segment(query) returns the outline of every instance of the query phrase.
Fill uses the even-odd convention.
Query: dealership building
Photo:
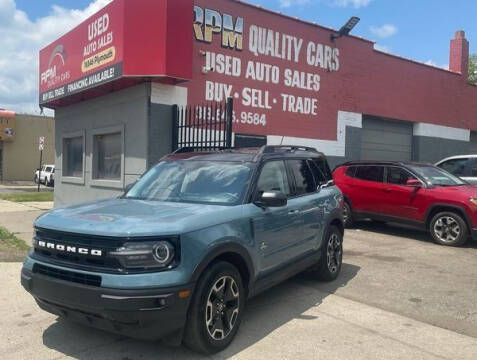
[[[436,161],[450,155],[477,152],[477,87],[467,83],[469,44],[463,31],[457,31],[450,42],[449,71],[377,50],[372,41],[351,35],[337,37],[337,30],[306,22],[236,0],[116,0],[40,52],[40,106],[55,109],[56,179],[55,202],[57,206],[117,195],[164,155],[186,144],[213,148],[217,138],[230,138],[228,145],[255,146],[266,144],[292,144],[312,146],[325,153],[333,164],[356,159]]]

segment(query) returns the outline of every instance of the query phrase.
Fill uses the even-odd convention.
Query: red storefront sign
[[[344,130],[337,125],[338,112],[342,111],[414,122],[431,122],[438,125],[476,129],[477,88],[467,84],[465,76],[374,50],[373,42],[352,36],[331,40],[335,30],[305,22],[235,0],[116,0],[60,39],[40,52],[40,104],[54,108],[94,97],[145,81],[165,82],[172,85],[187,79],[188,104],[195,105],[224,101],[229,97],[234,98],[234,131],[247,134],[284,136],[306,139],[336,140]]]
[[[160,0],[156,1],[142,0],[116,0],[40,52],[40,72],[39,76],[40,104],[45,105],[52,103],[61,104],[57,100],[73,96],[118,80],[124,78],[141,78],[148,77],[165,81],[190,79],[192,71],[192,39],[189,31],[176,31],[189,28],[192,21],[193,4],[192,0]]]

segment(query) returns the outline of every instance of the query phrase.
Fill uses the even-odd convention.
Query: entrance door
[[[412,149],[413,129],[412,124],[402,121],[389,120],[376,117],[364,116],[363,123],[361,149],[361,160],[368,160],[412,161]]]

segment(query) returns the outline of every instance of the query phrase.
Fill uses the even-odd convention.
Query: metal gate
[[[172,142],[173,151],[189,152],[196,151],[205,151],[232,148],[232,142],[233,104],[233,99],[229,98],[226,103],[214,103],[202,105],[182,107],[175,105],[173,111]]]

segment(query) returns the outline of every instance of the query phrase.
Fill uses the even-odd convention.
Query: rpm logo
[[[221,35],[221,45],[226,48],[238,50],[243,50],[243,36],[244,22],[243,18],[239,17],[234,21],[233,16],[226,14],[221,15],[217,10],[205,9],[195,5],[194,10],[195,17],[194,24],[194,31],[196,40],[208,43],[212,43],[214,34]]]
[[[69,72],[58,74],[59,69],[65,66],[67,58],[67,54],[64,45],[58,45],[52,52],[50,56],[47,68],[40,76],[41,85],[54,86],[57,82],[65,80],[69,77]]]

